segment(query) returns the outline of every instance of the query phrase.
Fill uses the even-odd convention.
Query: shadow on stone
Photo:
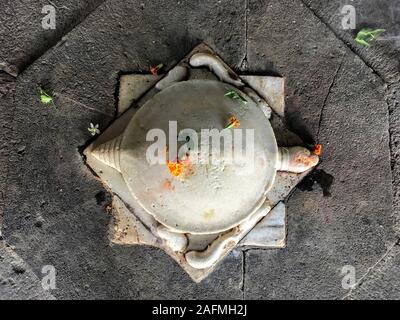
[[[323,195],[326,197],[330,197],[331,195],[330,190],[332,185],[334,181],[334,177],[323,170],[321,169],[317,169],[303,179],[303,181],[296,187],[302,191],[312,191],[314,187],[315,183],[317,183],[321,187],[323,191]]]

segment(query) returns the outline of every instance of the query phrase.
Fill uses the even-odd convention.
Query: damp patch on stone
[[[320,186],[322,190],[325,197],[330,197],[331,195],[331,187],[334,182],[334,177],[330,174],[326,173],[324,170],[320,169],[316,169],[306,177],[303,180],[297,187],[299,190],[304,191],[313,191],[315,187],[316,184]]]

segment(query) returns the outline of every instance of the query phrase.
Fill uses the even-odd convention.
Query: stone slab
[[[275,75],[286,78],[285,120],[290,128],[307,144],[318,143],[318,132],[320,111],[330,87],[344,55],[345,47],[339,39],[327,28],[299,1],[286,0],[282,1],[273,0],[265,3],[254,0],[249,0],[248,11],[248,52],[247,56],[248,68],[247,73]]]
[[[246,253],[245,297],[274,298],[337,298],[346,293],[340,286],[340,272],[343,264],[354,263],[361,276],[386,251],[386,243],[392,243],[388,203],[389,169],[379,157],[385,155],[388,142],[381,134],[385,132],[386,116],[383,112],[383,90],[374,83],[375,79],[357,59],[348,61],[342,88],[335,93],[336,102],[326,105],[320,128],[318,117],[346,50],[327,28],[295,1],[271,1],[266,4],[250,0],[248,10],[248,45],[246,51],[245,36],[244,2],[204,2],[200,4],[183,2],[173,7],[164,2],[145,3],[143,10],[139,1],[115,1],[113,6],[107,4],[71,33],[66,41],[49,52],[19,79],[13,140],[9,165],[13,170],[9,179],[9,191],[5,198],[5,235],[38,275],[42,265],[50,261],[57,265],[60,276],[57,296],[61,298],[242,298],[242,260],[240,254],[232,253],[212,276],[198,286],[193,284],[167,256],[156,249],[110,247],[100,235],[106,234],[109,217],[102,208],[110,199],[100,184],[83,165],[76,150],[90,139],[87,135],[88,122],[95,121],[104,129],[112,118],[67,101],[54,110],[41,109],[36,103],[35,86],[42,81],[53,91],[62,92],[77,101],[96,110],[113,115],[114,95],[119,71],[147,70],[149,65],[181,57],[202,39],[217,49],[230,65],[240,66],[247,50],[248,71],[269,71],[288,78],[287,115],[288,121],[307,143],[318,139],[318,131],[328,153],[324,153],[320,169],[335,176],[330,198],[324,198],[318,182],[321,175],[315,175],[301,188],[309,192],[295,191],[288,204],[289,234],[288,247],[283,250],[256,252],[251,250]],[[373,146],[366,145],[360,135],[366,131],[366,141],[374,137],[380,142]],[[34,227],[37,218],[44,218],[42,228]],[[375,63],[390,64],[383,55]],[[336,2],[332,2],[331,12],[337,12]],[[25,151],[20,155],[17,150],[24,147]],[[155,16],[160,10],[166,14]],[[118,16],[122,24],[115,23]]]
[[[56,0],[48,1],[28,0],[22,1],[4,0],[2,3],[2,10],[0,13],[0,37],[2,44],[0,48],[0,63],[7,63],[17,70],[22,70],[43,54],[50,48],[58,43],[66,33],[70,31],[100,5],[105,0],[90,0],[86,1],[74,0]],[[46,15],[41,12],[44,5],[53,5],[56,10],[56,29],[43,30],[42,26],[42,18]]]
[[[241,78],[257,92],[269,105],[280,117],[284,117],[285,107],[285,79],[281,77],[264,76],[260,76],[242,75]]]
[[[53,300],[55,299],[50,290],[44,290],[40,279],[36,276],[25,262],[13,252],[14,251],[3,242],[5,241],[0,241],[0,300]]]
[[[365,274],[386,252],[389,246],[396,240],[395,231],[395,220],[392,208],[392,193],[390,163],[388,128],[388,114],[384,96],[384,87],[380,79],[358,58],[348,51],[337,75],[323,109],[319,140],[324,147],[321,163],[312,179],[307,179],[300,189],[293,193],[287,204],[288,210],[288,232],[287,245],[284,250],[260,251],[246,250],[245,297],[251,299],[269,298],[274,299],[340,299],[349,291],[342,288],[342,268],[346,265],[354,265],[359,275]],[[325,195],[320,185],[324,186],[329,173],[332,184],[329,192]],[[279,15],[279,10],[284,10],[285,3],[275,3],[275,15]],[[304,11],[299,8],[298,16]]]
[[[262,219],[255,227],[240,241],[239,246],[255,248],[261,248],[265,249],[272,248],[284,248],[286,244],[286,208],[284,203],[280,202],[269,212],[267,216]]]
[[[157,75],[135,74],[130,74],[120,76],[119,85],[118,113],[120,115],[125,111],[136,101],[152,87],[154,86],[157,81],[162,77]]]
[[[356,281],[359,282],[355,288],[344,299],[361,300],[396,300],[400,299],[400,248],[398,244],[393,247],[381,261],[362,279],[359,278],[364,275],[357,273],[357,268],[355,271]]]
[[[242,298],[241,281],[242,256],[230,255],[218,266],[213,274],[199,285],[195,284],[168,255],[157,248],[110,246],[107,235],[110,216],[103,208],[111,202],[111,196],[84,164],[80,152],[92,139],[87,130],[90,123],[98,124],[103,131],[112,120],[115,112],[115,95],[120,72],[147,71],[150,65],[179,60],[203,39],[218,50],[230,65],[238,65],[244,53],[244,35],[241,31],[245,23],[242,1],[223,1],[217,4],[213,1],[194,2],[171,6],[169,1],[145,2],[143,7],[140,1],[107,1],[69,34],[67,41],[48,52],[18,77],[13,139],[19,142],[10,151],[9,163],[13,168],[8,180],[9,192],[5,200],[3,236],[15,247],[18,253],[38,275],[43,264],[54,264],[58,273],[58,290],[53,294],[58,298],[152,298]],[[56,93],[55,108],[46,108],[39,104],[35,91],[38,82],[51,93]],[[19,156],[17,149],[26,146],[24,154]],[[228,33],[232,35],[230,43],[225,36]]]
[[[400,79],[400,22],[400,6],[397,1],[389,0],[355,0],[351,1],[335,0],[303,0],[304,3],[323,21],[333,30],[341,40],[353,50],[388,83],[398,82]],[[370,47],[366,48],[356,43],[354,40],[358,31],[363,28],[382,28],[386,30],[378,40],[373,43]],[[345,4],[354,6],[356,14],[356,30],[345,30],[342,25],[342,20],[344,16],[341,12],[341,10]]]
[[[120,77],[118,109],[121,107],[121,102],[131,101],[129,105],[133,102],[132,96],[138,97],[135,106],[131,107],[122,115],[97,139],[85,149],[86,163],[101,179],[107,186],[111,192],[115,193],[112,205],[113,221],[110,228],[110,240],[116,244],[136,245],[145,244],[159,247],[169,254],[191,277],[196,282],[200,282],[212,272],[217,264],[228,254],[230,250],[225,253],[214,266],[201,270],[197,270],[188,265],[183,255],[175,252],[155,234],[148,231],[157,228],[155,221],[141,208],[130,194],[122,176],[118,171],[106,165],[91,154],[92,150],[103,143],[116,138],[124,129],[138,108],[151,98],[157,92],[151,88],[155,83],[150,83],[144,74],[131,74]],[[275,211],[265,217],[259,224],[259,228],[248,233],[249,239],[257,238],[258,244],[261,248],[276,247],[284,247],[286,238],[285,211],[278,205]],[[287,197],[293,189],[306,174],[298,174],[279,172],[274,185],[268,194],[268,203],[273,207],[280,201]],[[191,235],[189,239],[189,250],[203,250],[218,236],[212,235],[195,236]],[[276,120],[271,123],[280,125],[275,132],[279,135],[281,140],[288,140],[290,146],[299,140],[294,134],[289,132],[284,124]],[[193,72],[198,69],[189,69],[189,79],[209,79],[211,71]],[[262,87],[264,98],[275,97],[284,97],[283,87],[279,90],[274,87],[267,92]],[[193,52],[208,52],[215,54],[212,49],[201,43],[186,57],[179,63],[185,63]],[[276,225],[279,220],[280,216],[282,225],[277,233]],[[268,82],[276,82],[276,79],[264,79]],[[148,92],[141,99],[139,93]],[[252,242],[253,248],[256,243]]]
[[[400,208],[400,107],[400,82],[389,86],[387,90],[386,96],[386,100],[389,108],[389,115],[390,121],[389,125],[390,141],[391,158],[392,174],[393,192],[394,198],[394,212],[397,218],[396,225],[396,230],[398,235],[400,235],[400,214],[399,216]]]
[[[15,78],[5,73],[0,71],[0,126],[1,130],[0,139],[0,163],[2,164],[0,167],[0,241],[2,237],[2,227],[4,201],[6,197],[7,189],[8,166],[7,162],[10,150],[11,140],[10,142],[9,136],[12,130],[11,124],[13,116],[13,109],[15,82]]]
[[[121,245],[144,245],[157,246],[157,239],[145,225],[131,212],[127,206],[118,196],[114,196],[113,201],[109,209],[112,214],[112,221],[110,224],[109,232],[110,242]]]

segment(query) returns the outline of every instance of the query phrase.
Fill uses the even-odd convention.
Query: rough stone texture
[[[13,111],[15,79],[9,75],[3,72],[0,72],[0,128],[1,132],[0,137],[0,163],[2,164],[0,167],[0,238],[2,237],[2,233],[1,229],[2,225],[3,209],[4,202],[5,196],[5,189],[7,178],[7,172],[8,167],[7,165],[7,161],[9,154],[9,136],[12,130],[11,126]]]
[[[387,103],[389,108],[390,124],[390,128],[389,128],[391,140],[390,139],[391,157],[392,177],[394,200],[394,206],[395,214],[397,218],[397,227],[396,229],[399,236],[400,230],[400,214],[399,216],[400,208],[400,84],[396,83],[388,87],[387,94]]]
[[[6,246],[3,241],[0,241],[0,300],[22,299],[49,300],[53,300],[54,298],[49,291],[44,290],[38,277],[32,272],[27,264],[12,251],[12,249]]]
[[[321,0],[302,0],[323,22],[327,24],[335,34],[339,37],[386,81],[389,83],[399,81],[400,77],[399,71],[400,67],[400,2],[391,0]],[[358,31],[364,27],[377,28],[382,28],[387,31],[380,38],[386,38],[374,42],[370,48],[366,48],[357,44],[354,39]],[[356,30],[343,30],[341,8],[347,4],[353,5],[356,11]]]
[[[88,0],[84,1],[76,0],[55,0],[51,1],[43,0],[4,0],[1,5],[2,9],[0,13],[0,37],[1,41],[0,54],[0,62],[6,62],[16,67],[20,70],[23,70],[47,50],[57,43],[65,33],[69,32],[74,26],[78,24],[104,0]],[[56,30],[44,30],[42,27],[42,19],[45,15],[42,12],[43,5],[52,5],[56,8]]]
[[[389,109],[391,163],[394,201],[393,214],[397,218],[395,232],[399,237],[399,229],[400,188],[399,184],[400,178],[399,160],[400,148],[400,116],[399,112],[400,90],[399,82],[400,76],[400,6],[398,1],[384,0],[365,0],[347,1],[341,0],[325,1],[303,0],[317,16],[318,16],[355,52],[389,85],[387,91],[387,102]],[[382,260],[363,280],[360,285],[360,289],[355,290],[354,294],[349,295],[350,298],[396,298],[400,296],[396,288],[398,284],[394,279],[398,272],[393,265],[397,258],[398,245],[392,251],[388,252],[388,257]],[[364,48],[356,44],[353,40],[358,30],[364,27],[383,28],[387,31],[369,48]],[[357,15],[357,29],[353,31],[349,30],[342,30],[340,8],[346,4],[350,4],[355,7]]]
[[[29,68],[18,78],[14,127],[14,137],[19,141],[12,151],[6,204],[4,234],[15,249],[31,266],[37,274],[44,264],[53,264],[58,270],[58,289],[53,294],[58,298],[236,298],[242,297],[241,284],[241,255],[230,255],[211,276],[199,285],[194,284],[168,256],[157,249],[147,248],[110,246],[106,236],[110,217],[103,207],[110,201],[110,197],[82,161],[78,148],[90,140],[87,128],[90,122],[99,123],[102,130],[114,115],[116,86],[119,72],[147,70],[149,66],[160,62],[169,63],[184,56],[199,39],[204,39],[233,65],[238,63],[243,53],[244,35],[241,31],[244,23],[243,6],[241,2],[223,1],[217,4],[213,1],[199,3],[182,1],[171,7],[170,0],[142,4],[138,1],[107,1],[68,35],[66,42],[54,48]],[[40,105],[35,90],[39,83],[51,93],[56,95],[54,108]],[[231,43],[224,37],[227,33],[232,34]],[[24,154],[18,154],[17,149],[25,146]]]
[[[359,274],[363,274],[384,255],[387,249],[395,240],[390,165],[387,106],[384,99],[384,86],[380,79],[357,57],[349,51],[339,61],[324,59],[335,47],[341,48],[340,44],[320,21],[307,13],[307,8],[299,6],[290,6],[291,16],[282,20],[292,1],[272,1],[266,8],[257,7],[255,2],[250,7],[250,35],[250,49],[253,42],[259,51],[264,52],[278,68],[278,72],[289,78],[289,101],[297,101],[297,106],[313,119],[304,119],[314,136],[320,132],[318,141],[324,145],[322,161],[318,169],[334,176],[334,182],[330,191],[331,196],[324,196],[320,189],[312,179],[305,182],[302,189],[311,191],[304,193],[299,190],[293,194],[288,203],[288,236],[286,249],[270,251],[246,251],[245,298],[283,298],[288,299],[339,298],[347,292],[342,289],[340,271],[345,264],[355,265]],[[306,51],[316,45],[320,51],[315,57]],[[249,55],[249,66],[257,65],[258,61]],[[274,35],[278,34],[280,29],[279,38],[288,40],[274,43]],[[289,19],[303,22],[301,28]],[[321,77],[319,86],[314,82],[316,77]],[[297,107],[289,104],[287,112]],[[254,31],[252,21],[259,26]],[[300,31],[303,39],[297,41]],[[287,57],[286,61],[277,57]],[[316,72],[317,67],[324,72]],[[322,117],[318,123],[318,113]],[[303,118],[301,113],[295,117]],[[255,13],[253,21],[251,11]],[[265,43],[264,49],[260,43]]]
[[[360,300],[371,299],[388,300],[395,299],[399,299],[400,295],[400,248],[398,244],[396,244],[379,263],[375,266],[371,272],[362,279],[359,279],[360,283],[345,299],[356,299]]]
[[[263,254],[258,251],[247,252],[246,263],[247,269],[246,288],[250,288],[246,293],[246,297],[251,298],[267,297],[271,298],[300,299],[322,298],[327,299],[341,298],[347,292],[341,288],[341,272],[343,265],[354,265],[360,277],[381,258],[396,239],[391,207],[391,178],[389,164],[387,125],[382,120],[387,116],[383,97],[383,89],[376,89],[376,78],[363,64],[360,60],[351,55],[346,58],[334,84],[324,112],[324,121],[321,137],[325,149],[322,164],[318,167],[334,175],[335,181],[331,189],[331,197],[324,197],[317,186],[305,196],[299,191],[294,193],[288,204],[288,232],[287,249]],[[354,89],[348,90],[352,83],[361,78],[365,80],[362,87],[369,92],[363,99],[355,98],[361,94]],[[265,268],[271,270],[262,281],[255,276]],[[364,72],[357,71],[360,67]]]
[[[348,264],[355,265],[360,286],[350,293],[349,298],[374,297],[399,298],[395,276],[398,271],[398,247],[388,251],[396,241],[391,200],[387,107],[382,84],[368,67],[347,49],[346,44],[374,69],[382,79],[391,83],[387,96],[390,112],[391,145],[395,190],[398,183],[398,117],[399,87],[395,82],[398,77],[397,47],[390,42],[379,42],[369,49],[355,47],[350,41],[354,35],[349,31],[341,32],[337,21],[339,1],[305,1],[312,11],[297,0],[245,1],[126,1],[108,0],[67,36],[63,42],[45,54],[18,78],[14,121],[11,95],[0,99],[0,127],[14,130],[12,138],[3,130],[0,136],[0,162],[7,162],[11,172],[6,179],[4,165],[0,170],[0,186],[5,206],[4,236],[39,277],[43,264],[56,265],[58,290],[52,293],[59,298],[241,298],[244,289],[244,298],[340,298],[348,294],[341,286],[341,268]],[[210,278],[198,285],[193,284],[174,262],[159,250],[148,248],[110,246],[106,238],[109,217],[102,208],[112,199],[84,165],[77,150],[91,139],[86,130],[90,122],[99,123],[103,130],[115,113],[116,83],[120,72],[146,71],[151,64],[176,62],[199,42],[205,40],[230,64],[244,71],[286,76],[288,90],[286,103],[288,122],[308,142],[320,141],[324,146],[323,161],[313,177],[305,181],[301,190],[314,190],[307,192],[295,191],[288,203],[288,247],[283,250],[252,250],[244,252],[244,261],[238,251],[234,251]],[[62,33],[49,42],[37,25],[36,1],[7,1],[0,25],[0,38],[5,45],[0,50],[0,61],[6,60],[23,68],[57,41]],[[361,11],[367,10],[364,20],[393,31],[399,24],[387,19],[392,1],[363,0]],[[38,103],[36,87],[39,83],[56,96],[55,107],[43,107]],[[16,293],[7,287],[1,294],[13,298]],[[57,5],[71,7],[72,1],[54,1]],[[82,12],[83,2],[74,0],[76,11]],[[325,183],[331,179],[327,174],[335,176],[331,190]],[[11,19],[12,10],[19,14],[19,22]],[[338,40],[328,27],[345,41]],[[25,285],[34,285],[34,278]],[[8,140],[12,146],[3,147]],[[246,275],[242,280],[242,266]],[[316,185],[321,182],[325,190]],[[330,26],[325,26],[317,16]],[[75,12],[68,17],[79,16]]]
[[[291,0],[281,1],[256,1],[250,0],[248,8],[248,41],[247,50],[248,70],[259,72],[263,71],[278,74],[287,78],[286,89],[286,117],[290,125],[306,143],[313,143],[318,133],[320,111],[344,54],[344,47],[340,41],[312,15],[310,11],[296,1]]]

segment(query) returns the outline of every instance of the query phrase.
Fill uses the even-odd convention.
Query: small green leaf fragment
[[[40,95],[40,99],[41,103],[45,105],[49,104],[53,102],[53,97],[51,96],[47,93],[41,88],[39,88]]]
[[[232,98],[236,98],[234,97],[238,94],[234,91],[230,91],[226,93],[225,96]]]
[[[370,31],[371,35],[374,35],[372,36],[377,37],[381,34],[387,30],[384,29],[378,29]]]
[[[247,100],[235,91],[233,90],[228,92],[225,95],[223,95],[232,99],[239,100],[243,103],[246,104],[247,102]]]
[[[379,29],[363,28],[365,29],[361,29],[357,34],[355,41],[361,45],[366,46],[366,47],[370,46],[370,42],[376,39],[381,34],[387,30],[383,29]]]
[[[43,95],[43,93],[40,97],[40,99],[43,105],[44,104],[48,104],[52,102],[53,100],[52,98],[46,95]]]

